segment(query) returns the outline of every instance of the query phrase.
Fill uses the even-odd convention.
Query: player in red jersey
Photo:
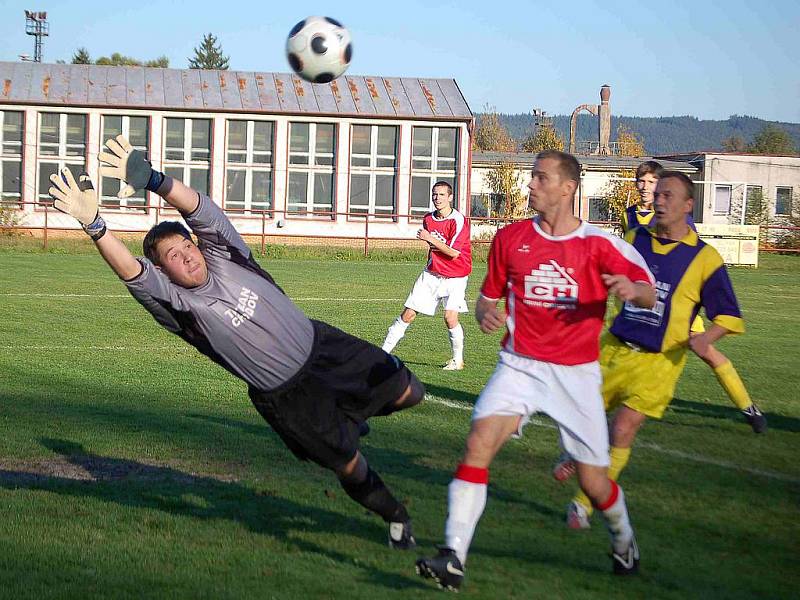
[[[432,187],[432,202],[436,210],[425,215],[422,228],[418,231],[417,238],[428,243],[429,249],[427,265],[417,280],[405,303],[405,308],[389,328],[382,347],[384,351],[391,353],[396,345],[404,336],[407,329],[418,313],[433,316],[439,303],[444,306],[444,319],[448,330],[453,356],[444,366],[444,370],[460,370],[464,368],[463,353],[464,333],[458,319],[459,312],[468,312],[465,296],[468,277],[472,267],[470,233],[469,223],[462,213],[452,207],[453,191],[450,183],[439,181]]]
[[[653,277],[641,255],[628,243],[578,219],[572,213],[573,200],[579,184],[580,168],[575,157],[555,150],[538,153],[529,186],[529,203],[539,216],[507,226],[496,234],[489,255],[488,270],[475,311],[481,330],[488,334],[507,326],[497,367],[475,404],[464,456],[449,487],[445,542],[436,557],[417,560],[417,573],[434,579],[445,588],[458,589],[463,578],[463,569],[472,536],[486,503],[489,465],[509,438],[519,434],[535,412],[547,413],[558,425],[562,447],[575,459],[580,486],[605,518],[611,535],[613,572],[621,575],[637,571],[639,555],[621,487],[608,478],[608,433],[601,390],[598,341],[609,293],[641,307],[653,307],[656,299]],[[506,315],[502,317],[496,308],[501,297],[506,299]]]

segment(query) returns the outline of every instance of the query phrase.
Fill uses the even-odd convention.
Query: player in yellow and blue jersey
[[[685,174],[665,170],[658,180],[653,199],[654,228],[636,227],[626,233],[625,239],[641,253],[655,277],[658,299],[653,309],[640,309],[627,303],[621,307],[610,328],[602,337],[600,360],[603,377],[603,395],[608,412],[617,409],[610,428],[611,440],[609,478],[616,481],[628,461],[637,432],[647,417],[660,418],[672,399],[676,385],[685,365],[688,348],[702,357],[708,355],[711,346],[726,334],[744,332],[744,322],[723,260],[715,249],[701,240],[687,219],[693,208],[693,183]],[[580,492],[568,506],[567,523],[570,528],[588,528],[592,503]],[[707,331],[690,334],[690,326],[702,307],[712,323]],[[554,476],[564,479],[569,469],[567,462],[557,465]],[[559,465],[565,476],[558,477]]]
[[[750,397],[745,386],[732,363],[724,354],[711,344],[702,354],[696,353],[712,370],[731,401],[740,410],[755,433],[764,433],[767,428],[766,418]],[[636,185],[640,197],[637,203],[627,208],[622,217],[623,230],[626,232],[638,226],[648,226],[652,224],[655,213],[652,206],[654,190],[663,170],[662,164],[651,160],[639,164],[636,173]],[[691,327],[692,334],[702,333],[704,329],[703,319],[698,315],[694,320]],[[690,227],[697,231],[690,213],[686,218]]]

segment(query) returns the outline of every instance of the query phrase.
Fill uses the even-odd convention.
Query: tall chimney
[[[609,101],[611,93],[611,89],[609,85],[605,84],[600,88],[600,96],[601,102],[599,106],[599,144],[598,153],[601,155],[607,155],[611,154],[610,149],[611,119],[611,111]]]

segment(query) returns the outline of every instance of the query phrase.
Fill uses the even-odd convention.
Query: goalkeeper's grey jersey
[[[293,303],[254,260],[249,249],[220,208],[206,196],[202,195],[196,211],[183,217],[199,240],[198,245],[207,263],[209,280],[199,287],[187,289],[173,283],[147,259],[140,259],[143,269],[140,275],[125,283],[131,294],[168,330],[180,336],[199,350],[256,389],[268,391],[286,381],[300,369],[310,355],[314,336],[311,322]]]

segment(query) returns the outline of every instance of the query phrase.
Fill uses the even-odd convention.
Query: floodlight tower
[[[49,24],[47,21],[47,12],[31,11],[25,10],[26,20],[26,34],[31,35],[35,37],[35,45],[33,62],[42,62],[42,38],[49,35]]]

